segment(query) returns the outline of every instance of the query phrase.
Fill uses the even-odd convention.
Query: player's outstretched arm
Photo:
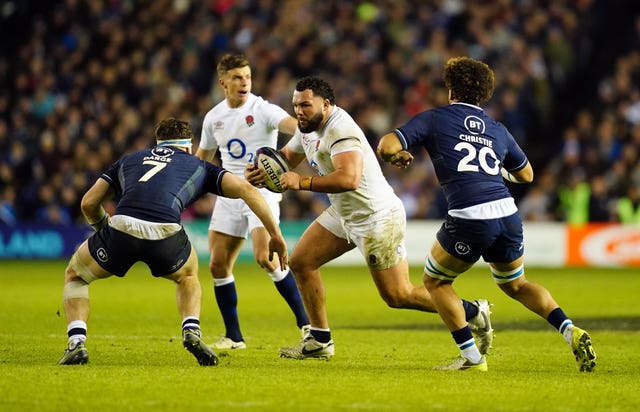
[[[270,260],[273,256],[273,253],[277,253],[280,260],[280,264],[283,269],[287,267],[288,263],[288,253],[286,243],[268,205],[259,191],[248,182],[230,173],[224,173],[222,180],[222,189],[225,197],[234,198],[241,198],[258,217],[271,237],[269,244],[270,254]]]

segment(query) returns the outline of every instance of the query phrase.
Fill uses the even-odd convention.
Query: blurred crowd
[[[253,64],[253,92],[291,112],[291,94],[297,78],[311,74],[323,76],[334,86],[337,104],[352,114],[375,148],[378,138],[420,111],[447,104],[447,93],[440,76],[443,63],[452,56],[467,55],[487,62],[496,72],[496,92],[484,109],[507,126],[532,160],[537,179],[528,187],[510,187],[526,220],[582,223],[592,221],[640,222],[640,20],[637,1],[556,0],[496,0],[492,1],[438,0],[281,0],[70,0],[58,1],[4,1],[0,19],[0,224],[31,223],[85,223],[79,209],[80,197],[106,167],[121,155],[153,144],[153,126],[168,115],[189,121],[198,137],[205,112],[223,98],[214,70],[219,57],[226,52],[243,52]],[[404,202],[410,219],[439,219],[445,215],[444,202],[429,159],[423,151],[416,151],[416,163],[403,171],[384,165],[385,174]],[[308,192],[286,192],[282,204],[283,220],[310,219],[325,207],[325,196]],[[209,216],[214,198],[206,198],[190,207],[185,217],[200,218]]]

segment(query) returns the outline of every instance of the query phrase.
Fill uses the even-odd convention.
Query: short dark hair
[[[320,96],[324,99],[328,99],[330,104],[333,105],[335,104],[335,98],[333,90],[329,83],[322,79],[315,77],[308,76],[303,78],[298,81],[296,85],[295,90],[301,92],[305,90],[311,90],[314,95]]]
[[[224,54],[221,58],[217,66],[217,72],[219,77],[222,77],[228,71],[237,68],[241,68],[246,66],[250,66],[248,59],[244,55],[240,54]]]
[[[464,103],[476,104],[489,100],[493,93],[495,80],[494,73],[488,65],[482,62],[469,57],[456,57],[448,60],[445,65],[444,69],[443,78],[446,86],[451,92],[451,98]]]
[[[193,139],[194,135],[188,122],[171,118],[167,118],[158,123],[155,128],[154,133],[156,140],[161,141],[183,139]]]

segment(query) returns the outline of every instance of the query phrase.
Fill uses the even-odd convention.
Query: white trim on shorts
[[[495,219],[512,215],[518,211],[513,198],[509,197],[493,201],[475,205],[461,209],[452,209],[447,212],[450,216],[458,218],[476,220]]]

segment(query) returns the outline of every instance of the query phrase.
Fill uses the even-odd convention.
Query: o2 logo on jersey
[[[161,146],[157,146],[152,149],[152,154],[155,156],[162,157],[166,157],[171,156],[174,154],[174,150],[168,147]]]
[[[483,120],[476,116],[467,116],[464,121],[464,125],[467,130],[471,133],[476,135],[479,134],[483,134],[485,131],[485,124]]]
[[[244,142],[237,138],[233,138],[228,141],[227,145],[227,149],[229,156],[235,159],[240,159],[245,156],[247,152],[247,148]]]

